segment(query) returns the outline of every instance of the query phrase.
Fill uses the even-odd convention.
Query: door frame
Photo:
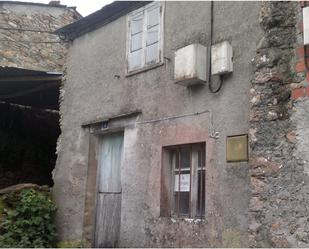
[[[94,213],[94,226],[92,240],[93,240],[92,245],[93,247],[97,246],[95,245],[96,239],[96,232],[98,213],[98,199],[99,191],[100,177],[101,171],[100,172],[101,163],[100,165],[102,145],[105,136],[116,134],[121,134],[122,136],[122,156],[120,166],[120,176],[121,174],[121,169],[123,164],[123,160],[124,152],[123,153],[124,147],[123,145],[124,141],[124,135],[125,131],[123,129],[119,130],[118,129],[111,132],[102,133],[97,135],[97,149],[98,153],[97,158],[97,169],[96,184],[95,182],[96,188],[95,202]],[[122,189],[121,192],[116,194],[120,194],[120,197],[122,197]],[[121,209],[121,201],[120,203],[120,211]],[[121,213],[120,215],[120,220],[121,218]],[[120,183],[121,185],[121,181],[120,179]],[[112,193],[115,194],[117,193]],[[120,229],[119,232],[120,234]]]
[[[97,197],[99,181],[99,169],[98,167],[100,154],[100,138],[104,135],[122,132],[125,138],[125,128],[120,129],[116,129],[108,132],[104,132],[94,133],[89,135],[89,145],[88,160],[87,181],[85,193],[85,201],[83,223],[83,233],[82,238],[84,242],[86,247],[94,247],[95,243],[96,214],[97,214],[96,210],[97,206]]]
[[[96,211],[97,201],[98,181],[97,177],[98,173],[99,147],[100,135],[115,133],[119,132],[123,132],[124,136],[124,142],[125,144],[126,132],[126,128],[134,129],[136,121],[141,113],[142,114],[141,110],[136,110],[127,113],[123,113],[109,117],[105,117],[84,123],[80,126],[84,129],[86,129],[89,135],[88,158],[88,163],[86,179],[85,197],[83,218],[82,239],[85,244],[85,247],[94,247]],[[107,122],[108,126],[107,128],[102,125]],[[124,161],[124,154],[123,159]]]

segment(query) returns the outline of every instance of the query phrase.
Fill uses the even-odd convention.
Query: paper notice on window
[[[189,192],[190,190],[190,174],[181,174],[180,177],[180,186],[179,183],[179,175],[176,174],[175,177],[175,191],[177,192],[181,191],[179,192]]]

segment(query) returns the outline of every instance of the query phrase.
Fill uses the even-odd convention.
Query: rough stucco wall
[[[123,198],[122,219],[123,221],[120,234],[121,245],[125,245],[128,243],[132,246],[140,244],[150,247],[180,247],[184,246],[193,247],[201,247],[207,243],[207,222],[196,220],[172,219],[168,217],[160,217],[160,196],[162,153],[162,146],[177,144],[206,141],[208,147],[211,147],[207,132],[209,128],[209,118],[207,114],[205,115],[189,117],[182,120],[175,120],[156,124],[144,125],[139,125],[137,128],[136,146],[132,145],[132,141],[128,139],[126,147],[132,158],[125,161],[123,169]],[[132,203],[137,203],[136,207],[138,210],[132,212]],[[132,234],[132,229],[139,231],[137,236]],[[137,163],[132,166],[131,160]],[[152,141],[150,145],[149,141]]]
[[[90,131],[80,129],[80,133],[77,133],[64,124],[68,121],[63,117],[67,117],[67,113],[70,109],[70,104],[67,102],[70,98],[72,92],[68,90],[69,82],[67,79],[68,63],[65,63],[63,70],[64,70],[62,84],[60,88],[60,94],[59,98],[60,106],[60,125],[61,133],[58,138],[56,151],[57,157],[57,163],[52,173],[54,182],[54,185],[52,190],[53,196],[53,200],[57,203],[58,210],[56,219],[58,236],[60,241],[68,241],[76,243],[80,243],[83,230],[82,226],[83,222],[83,216],[80,215],[84,209],[86,180],[87,174],[89,137],[88,132]],[[67,166],[58,166],[60,161]],[[66,154],[64,158],[62,151],[66,150]],[[60,214],[69,214],[67,215],[58,215]],[[68,62],[71,58],[67,58]],[[71,55],[68,52],[68,57]]]
[[[258,24],[259,2],[239,2],[235,3],[225,2],[215,3],[214,26],[214,43],[227,39],[231,42],[234,50],[234,74],[225,77],[222,91],[217,94],[211,94],[206,86],[187,88],[174,84],[173,77],[173,58],[176,49],[194,42],[207,46],[210,42],[210,2],[166,2],[164,30],[164,56],[171,59],[161,67],[129,77],[125,77],[126,36],[126,16],[122,17],[95,31],[76,39],[71,46],[67,62],[67,77],[64,83],[64,98],[61,104],[62,124],[62,132],[56,168],[54,174],[55,186],[53,192],[59,207],[57,219],[61,239],[81,239],[82,233],[83,217],[88,157],[88,131],[80,126],[83,122],[107,116],[111,116],[142,108],[141,121],[210,109],[214,110],[214,122],[216,129],[221,134],[217,141],[208,141],[206,145],[208,152],[212,146],[211,164],[207,165],[209,183],[206,222],[194,223],[179,220],[175,224],[169,219],[160,218],[160,178],[162,137],[176,138],[184,143],[196,141],[195,131],[199,129],[204,141],[209,133],[209,119],[208,115],[154,125],[125,129],[125,164],[122,172],[123,194],[120,241],[120,246],[132,247],[147,246],[247,246],[247,217],[249,197],[248,163],[226,163],[225,152],[225,141],[227,135],[243,134],[248,132],[249,93],[252,68],[250,62],[254,55],[257,37],[261,34]],[[178,130],[173,136],[172,130]]]
[[[265,2],[261,8],[260,17],[261,28],[264,32],[264,36],[260,41],[254,63],[256,71],[251,92],[251,104],[250,127],[251,139],[250,143],[251,151],[251,178],[252,194],[250,202],[250,245],[254,247],[308,247],[309,239],[308,220],[308,194],[309,184],[307,171],[308,145],[308,120],[307,116],[308,101],[292,102],[290,98],[291,90],[301,84],[305,74],[297,73],[294,69],[297,43],[299,39],[297,23],[301,10],[299,2]]]
[[[62,8],[58,7],[29,5],[0,3],[0,28],[12,29],[10,30],[0,29],[0,66],[5,66],[46,71],[54,71],[61,72],[65,59],[67,48],[67,44],[60,41],[59,36],[49,33],[12,30],[15,29],[21,29],[40,30],[52,32],[59,28],[71,23],[80,18],[74,9],[70,8]]]

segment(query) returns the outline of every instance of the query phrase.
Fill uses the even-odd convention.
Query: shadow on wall
[[[51,173],[54,168],[56,160],[56,155],[55,155],[57,139],[60,133],[59,122],[59,114],[55,111],[49,111],[10,105],[5,103],[0,103],[0,188],[4,188],[15,184],[24,183],[34,183],[40,185],[53,185],[52,177]]]

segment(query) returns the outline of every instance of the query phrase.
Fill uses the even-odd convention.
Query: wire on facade
[[[188,114],[180,115],[176,116],[172,116],[163,118],[156,119],[145,121],[136,122],[136,124],[145,124],[158,122],[165,121],[169,120],[176,119],[184,117],[192,116],[196,115],[200,115],[206,113],[210,113],[210,111],[208,110],[204,110],[206,111],[192,113]]]
[[[24,41],[14,40],[0,39],[0,41],[7,42],[25,43],[41,44],[55,44],[68,43],[68,41],[37,41],[39,42],[33,41]]]
[[[208,82],[209,89],[211,93],[215,93],[219,92],[222,86],[222,79],[220,75],[219,77],[219,85],[216,87],[213,86],[212,76],[211,71],[212,71],[212,67],[211,63],[212,59],[211,49],[213,44],[213,27],[214,9],[214,2],[212,1],[210,2],[211,6],[211,13],[210,17],[211,18],[210,33],[210,43],[209,60],[209,84]]]
[[[0,29],[4,30],[13,31],[18,31],[31,32],[44,33],[48,33],[56,35],[54,32],[55,31],[41,30],[26,29],[16,28],[0,27]]]
[[[138,125],[153,123],[165,121],[181,118],[185,117],[203,115],[201,114],[209,113],[210,117],[210,130],[211,132],[210,137],[217,139],[219,134],[215,131],[213,121],[213,115],[212,111],[208,110],[204,110],[204,111],[187,114],[180,115],[176,116],[172,116],[156,119],[145,121],[136,122],[135,124]]]
[[[309,61],[308,50],[308,45],[304,45],[304,54],[305,66],[307,70],[309,70],[308,59]],[[304,1],[304,6],[303,6],[304,8],[307,7],[307,1]]]
[[[304,45],[304,57],[306,69],[309,70],[308,59],[309,61],[308,50],[308,45]]]
[[[53,32],[55,31],[45,30],[38,30],[28,29],[16,28],[0,27],[0,30],[16,31],[27,32],[45,33],[51,34],[55,36],[59,36]],[[29,43],[40,44],[40,43],[44,44],[44,43],[48,44],[55,43],[68,43],[68,41],[60,40],[62,41],[37,41],[39,42],[33,41],[17,41],[15,42]],[[0,39],[1,41],[10,42],[12,41],[10,40]]]

